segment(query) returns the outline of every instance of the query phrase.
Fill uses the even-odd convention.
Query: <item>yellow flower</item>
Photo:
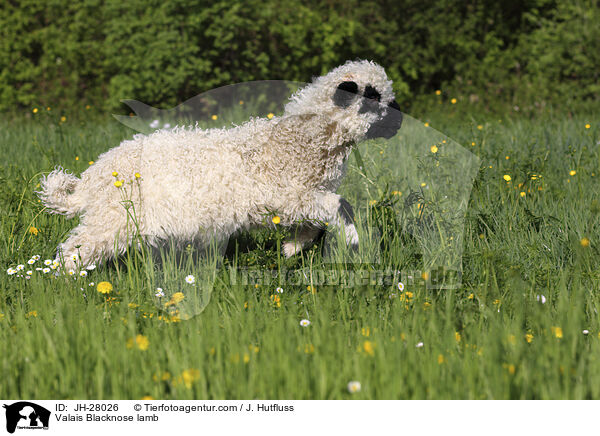
[[[275,224],[279,224],[281,220],[279,216],[275,216],[272,218],[272,222]]]
[[[144,336],[140,334],[139,334],[134,338],[136,339],[132,338],[128,339],[126,344],[127,348],[131,349],[134,345],[139,349],[143,351],[147,350],[149,346],[149,340]]]
[[[501,301],[499,299],[495,299],[493,302],[494,305],[499,305]]]
[[[172,295],[171,300],[176,304],[182,301],[185,297],[183,293],[181,292],[177,292]]]
[[[505,156],[505,159],[508,160],[510,159],[510,156],[506,155],[508,156]]]
[[[375,356],[374,355],[375,344],[372,342],[368,340],[363,342],[362,348],[364,352],[371,356]]]
[[[429,123],[427,122],[425,122],[424,125],[425,127],[429,127]]]
[[[243,357],[243,361],[246,365],[250,360],[250,357],[248,353],[244,353]]]
[[[440,94],[441,96],[441,90],[437,90],[436,89],[435,94],[439,96]]]
[[[307,289],[310,293],[311,291],[311,294],[315,294],[316,292],[316,288],[313,286],[309,285],[308,287],[307,285]]]
[[[76,156],[75,159],[77,162],[79,160],[79,156]]]
[[[274,116],[274,114],[273,113],[269,113],[267,116],[268,119],[272,119]]]
[[[524,192],[520,192],[520,196],[523,197],[527,196],[526,195],[526,193]]]
[[[576,175],[576,170],[570,170],[569,173],[570,176],[572,176]]]
[[[123,184],[123,182],[119,180],[118,180],[114,182],[114,186],[118,188],[120,188]]]
[[[35,228],[37,227],[31,226],[30,226],[28,230],[29,233],[35,235],[37,235],[39,233],[39,229]]]
[[[212,115],[211,119],[213,120],[217,120],[218,118],[218,116],[216,115]]]
[[[561,327],[551,327],[552,334],[553,334],[558,338],[562,338],[563,336],[563,331]]]
[[[315,349],[314,345],[312,344],[305,344],[304,348],[304,352],[307,354],[311,354],[314,353]]]
[[[242,101],[241,99],[239,102],[240,105],[243,105],[244,103],[243,99]]]
[[[88,163],[89,165],[93,165],[94,163],[93,159],[92,161],[89,161]]]
[[[141,174],[137,172],[134,174],[135,179],[136,178],[137,179],[141,178]]]
[[[32,310],[34,311],[31,311],[26,314],[26,318],[35,317],[39,316],[38,315],[38,314],[37,310]]]
[[[511,180],[511,176],[506,174],[506,175],[503,176],[503,179],[508,182],[512,181]]]
[[[52,109],[49,107],[46,108],[48,112],[49,111]]]
[[[155,399],[151,396],[145,396],[140,399],[140,400],[145,401],[150,401]],[[88,108],[87,106],[86,109]]]
[[[474,299],[474,295],[472,292],[467,298],[471,300]]]
[[[477,125],[477,129],[480,130],[484,129],[483,128],[483,126],[481,125]]]
[[[85,108],[87,110],[88,110],[92,107],[90,105],[86,105]]]
[[[137,308],[138,306],[139,308],[139,305],[135,303],[129,303],[128,306],[128,308],[133,309]]]
[[[590,243],[590,240],[586,237],[585,237],[580,240],[580,242],[581,246],[585,248],[589,247]]]
[[[436,145],[432,145],[430,149],[433,154],[434,152],[434,154],[438,152],[438,147]]]
[[[113,170],[112,175],[113,177],[117,177],[118,176],[118,172],[114,171]]]
[[[585,125],[585,129],[590,129],[591,127],[591,126],[589,123]]]
[[[445,359],[443,355],[441,354],[439,354],[437,358],[437,361],[440,366],[441,364],[445,363]]]
[[[508,372],[512,375],[516,374],[515,373],[515,365],[513,364],[509,364],[507,367]]]
[[[34,108],[33,111],[34,114],[38,112],[38,108]]]
[[[370,336],[370,328],[368,327],[364,327],[362,328],[361,329],[361,334],[366,337]]]
[[[455,104],[457,103],[457,99],[456,98],[452,98],[451,100],[451,104]]]
[[[426,281],[429,279],[429,274],[428,272],[424,272],[421,274],[421,278]]]
[[[111,283],[106,281],[102,281],[97,284],[97,291],[103,294],[109,294],[113,289],[113,287]]]
[[[459,332],[455,332],[455,338],[456,342],[460,342],[461,340],[461,334]]]
[[[270,297],[271,301],[272,299],[272,304],[276,307],[281,307],[281,298],[276,294],[272,295]]]
[[[187,369],[182,372],[182,379],[186,387],[186,388],[191,389],[193,383],[199,379],[200,377],[200,371],[196,369]]]
[[[525,338],[527,342],[527,343],[531,343],[532,342],[534,337],[533,334],[527,333],[526,335],[525,333]]]
[[[60,121],[62,122],[66,122],[66,117],[65,116],[61,116]]]

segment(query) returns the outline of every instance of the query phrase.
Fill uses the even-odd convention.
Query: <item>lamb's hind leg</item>
[[[131,238],[132,232],[128,233],[126,229],[120,229],[121,226],[115,225],[120,221],[116,220],[111,220],[106,217],[105,221],[96,223],[83,222],[72,231],[68,239],[63,243],[59,245],[57,252],[57,257],[60,262],[64,261],[65,269],[67,273],[71,270],[75,271],[79,268],[84,268],[101,261],[114,257],[116,254],[124,252],[129,243],[128,238]]]

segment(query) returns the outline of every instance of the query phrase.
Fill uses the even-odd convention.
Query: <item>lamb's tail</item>
[[[80,208],[73,199],[72,194],[76,186],[80,181],[80,179],[69,173],[61,167],[56,167],[54,171],[43,177],[40,182],[41,186],[41,190],[36,192],[44,205],[48,208],[50,213],[62,214],[70,218],[80,211]]]

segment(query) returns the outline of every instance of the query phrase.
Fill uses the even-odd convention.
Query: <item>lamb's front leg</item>
[[[313,242],[322,230],[323,223],[337,227],[341,235],[345,237],[346,243],[353,248],[357,248],[359,239],[354,223],[354,215],[351,205],[343,198],[337,194],[329,192],[317,192],[312,202],[308,205],[306,213],[308,219],[312,224],[306,224],[301,226],[299,231],[295,232],[294,239],[285,242],[283,247],[285,255],[289,257],[295,254],[308,245]]]

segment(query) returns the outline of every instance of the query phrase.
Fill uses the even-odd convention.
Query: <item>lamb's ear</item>
[[[356,96],[358,92],[358,86],[355,82],[351,81],[346,81],[339,84],[333,97],[334,104],[340,107],[345,108],[349,106]]]

